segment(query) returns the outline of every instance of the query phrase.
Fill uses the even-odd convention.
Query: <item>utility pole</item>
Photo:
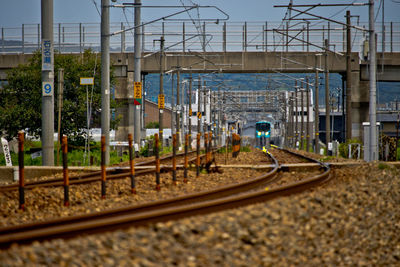
[[[298,92],[297,79],[295,82],[295,146],[297,149],[298,135]]]
[[[372,161],[378,160],[377,140],[376,123],[376,47],[374,13],[374,0],[369,0],[369,49],[370,53],[369,72],[369,80],[370,102],[369,106],[370,124],[370,147],[369,151],[370,153],[369,160]]]
[[[42,134],[41,138],[42,144],[42,166],[54,166],[54,90],[54,60],[53,37],[53,0],[41,0],[41,14],[42,36],[42,70],[41,74],[42,86]]]
[[[61,130],[61,117],[63,102],[63,97],[64,77],[64,69],[60,68],[58,70],[58,102],[57,100],[58,106],[58,124],[57,131],[58,135],[57,150],[57,167],[59,164],[59,150],[62,139]]]
[[[109,160],[110,124],[110,74],[109,72],[110,68],[109,45],[110,36],[109,31],[109,4],[109,0],[102,0],[101,3],[101,61],[101,134],[105,136],[105,165],[109,165]]]
[[[301,123],[300,138],[301,136],[300,143],[300,149],[303,150],[304,134],[304,85],[302,80],[301,82],[301,86],[300,90],[301,98]]]
[[[171,127],[170,125],[171,131],[171,135],[176,134],[175,121],[175,115],[176,109],[174,101],[174,73],[172,70],[171,77],[171,112],[172,110],[171,117]]]
[[[307,113],[306,130],[306,148],[307,152],[309,152],[310,140],[310,97],[309,92],[310,94],[309,87],[309,83],[308,76],[306,76],[306,95]]]
[[[164,90],[163,85],[164,67],[164,36],[161,36],[160,41],[160,87],[158,100],[159,116],[159,133],[160,139],[161,149],[163,149],[163,119],[164,99]]]
[[[325,129],[326,131],[326,145],[328,148],[328,144],[331,142],[330,137],[330,113],[329,88],[329,79],[328,60],[328,49],[329,45],[328,43],[328,39],[325,39],[325,67],[324,71],[325,75],[325,97],[326,119]]]
[[[191,139],[192,118],[192,83],[193,81],[192,76],[192,72],[190,67],[189,85],[189,119],[188,123],[189,125],[188,129],[189,135],[189,142],[191,148],[191,144],[192,138]]]
[[[198,90],[197,95],[198,101],[198,105],[197,122],[197,133],[201,133],[201,101],[201,80],[199,76],[198,79]]]
[[[179,147],[181,142],[181,138],[180,123],[180,114],[181,110],[180,101],[180,68],[178,65],[177,74],[177,94],[176,113],[176,126],[177,142],[177,146]]]
[[[351,98],[352,91],[351,88],[352,84],[351,71],[351,18],[349,9],[346,13],[347,34],[346,39],[346,44],[347,42],[346,49],[346,140],[350,140],[352,137],[352,120],[351,115],[352,117]]]
[[[208,132],[207,127],[207,115],[208,117],[207,108],[207,96],[206,81],[203,81],[204,85],[204,90],[203,99],[204,101],[203,106],[204,110],[203,123],[203,132],[206,133]]]
[[[141,82],[141,39],[142,37],[140,23],[141,25],[141,0],[135,0],[134,15],[134,27],[135,25],[134,32],[134,82]],[[134,120],[133,124],[134,128],[134,142],[140,145],[141,135],[141,126],[140,122],[141,114],[141,104],[144,105],[144,103],[142,103],[135,105],[134,112]],[[129,106],[133,105],[132,101],[130,101]],[[128,116],[132,116],[131,112]],[[129,127],[130,130],[133,127]]]
[[[314,83],[315,89],[315,97],[314,95],[315,102],[314,100],[315,106],[315,120],[314,118],[315,124],[315,152],[319,154],[319,78],[318,61],[318,57],[316,54],[315,59],[315,85]]]

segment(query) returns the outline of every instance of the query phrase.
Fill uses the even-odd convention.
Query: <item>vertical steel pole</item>
[[[197,125],[197,133],[200,133],[201,131],[201,81],[199,76],[198,78],[198,85],[197,100],[198,104]]]
[[[186,39],[185,34],[186,36],[185,31],[185,22],[183,22],[182,25],[182,48],[184,53],[186,49],[184,48],[186,48],[185,37]]]
[[[193,81],[192,76],[192,72],[190,67],[189,85],[189,119],[188,121],[189,125],[188,129],[189,137],[189,144],[191,144],[191,140],[192,124],[192,83]]]
[[[121,53],[125,53],[125,32],[122,32],[121,35]],[[125,29],[125,27],[122,21],[121,24],[121,31],[124,31]]]
[[[329,92],[330,94],[329,85],[329,79],[328,60],[328,45],[329,47],[328,39],[325,39],[325,67],[324,71],[325,75],[325,106],[326,110],[325,114],[326,114],[325,118],[326,122],[325,124],[326,140],[326,145],[328,148],[328,144],[331,140],[330,139],[330,104],[329,97],[330,99]]]
[[[297,79],[295,82],[295,146],[297,149],[298,135],[298,92]]]
[[[318,57],[319,56],[315,55],[315,85],[314,83],[315,89],[314,96],[315,102],[314,100],[315,106],[315,120],[314,118],[315,124],[315,152],[319,154],[319,78],[318,61]]]
[[[162,95],[164,94],[163,82],[164,70],[164,36],[161,36],[160,41],[160,89],[159,94]],[[159,132],[160,138],[161,150],[163,147],[163,108],[160,108],[159,106]]]
[[[61,23],[58,23],[58,50],[59,50],[58,52],[60,55],[61,51]]]
[[[41,5],[42,38],[42,43],[49,42],[50,46],[48,48],[51,56],[50,57],[51,64],[50,68],[42,69],[42,86],[50,87],[50,93],[46,94],[44,89],[42,95],[42,166],[54,166],[54,68],[53,45],[53,0],[42,0]],[[44,60],[42,56],[42,62]]]
[[[59,144],[60,144],[62,140],[61,135],[61,116],[63,104],[63,97],[64,77],[64,69],[60,68],[59,70],[58,68],[58,104],[58,124],[57,131],[58,135],[57,146],[57,167],[59,164]]]
[[[134,82],[141,82],[141,54],[142,50],[141,45],[141,29],[140,25],[141,21],[141,0],[135,0],[134,15],[134,27],[135,25],[134,34]],[[141,105],[135,105],[134,112],[134,142],[140,145],[141,135],[141,127],[140,123],[141,111]]]
[[[206,85],[206,81],[203,81],[204,87],[203,102],[204,100],[203,105],[204,114],[203,119],[203,132],[206,133],[207,131],[207,115],[208,117],[207,108],[207,94]]]
[[[172,166],[172,176],[173,184],[176,185],[176,154],[177,142],[177,138],[176,134],[173,134],[172,137],[173,145],[172,143],[173,149]]]
[[[300,129],[301,127],[300,134],[300,138],[301,136],[300,143],[300,149],[303,150],[304,146],[304,112],[304,85],[302,80],[301,83],[301,88],[300,92],[301,96],[301,122]]]
[[[200,173],[200,137],[201,135],[198,131],[196,141],[196,176],[198,177]]]
[[[369,87],[370,97],[369,101],[370,101],[369,107],[370,127],[370,150],[369,148],[370,153],[369,160],[374,161],[378,159],[377,144],[376,119],[376,45],[375,47],[376,41],[375,31],[374,12],[374,0],[369,0],[369,41],[370,39],[369,46],[370,55],[369,70]]]
[[[79,50],[81,54],[82,52],[82,23],[79,23]]]
[[[346,50],[346,139],[347,141],[351,139],[352,137],[352,111],[351,104],[352,98],[351,94],[352,90],[351,63],[351,18],[349,9],[346,13],[347,34],[346,43],[347,41]]]
[[[22,31],[21,36],[22,50],[22,54],[24,54],[25,50],[25,28],[23,23],[22,26]]]
[[[223,48],[223,52],[226,52],[226,22],[224,22],[223,29],[223,45],[222,43]]]
[[[180,70],[178,66],[177,75],[177,87],[176,102],[177,100],[176,107],[176,128],[177,140],[177,145],[180,146],[180,138],[181,134],[180,123],[181,105],[180,104]]]
[[[101,43],[101,134],[105,136],[105,164],[108,165],[109,163],[109,153],[110,131],[110,70],[110,57],[109,53],[110,39],[109,31],[110,33],[109,12],[109,0],[102,0],[101,3]]]
[[[101,137],[101,198],[104,199],[105,199],[106,195],[106,156],[106,138],[103,134]]]
[[[129,153],[129,155],[130,170],[131,186],[131,192],[135,194],[136,194],[135,181],[135,177],[134,160],[133,144],[133,139],[132,134],[128,134]]]
[[[185,136],[185,143],[184,154],[185,152],[184,157],[184,183],[187,183],[187,177],[188,161],[188,153],[189,137],[187,133]]]
[[[68,164],[68,147],[67,136],[63,136],[62,139],[62,145],[63,165],[63,171],[64,191],[64,206],[69,206],[69,183]]]
[[[308,75],[306,78],[306,96],[307,112],[306,129],[306,148],[307,152],[309,152],[310,144],[310,97],[309,84]]]
[[[159,149],[159,137],[157,133],[155,135],[155,151],[156,175],[156,190],[159,191],[160,189],[160,166]]]
[[[23,210],[24,212],[25,208],[25,202],[24,185],[25,187],[24,180],[24,133],[25,132],[22,131],[18,132],[18,152],[19,172],[19,209]]]

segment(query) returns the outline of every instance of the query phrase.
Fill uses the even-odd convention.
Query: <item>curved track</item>
[[[308,189],[329,179],[330,175],[330,169],[329,165],[307,158],[306,159],[320,164],[321,169],[321,173],[315,176],[268,190],[263,189],[265,185],[272,182],[277,176],[280,166],[277,160],[272,156],[274,164],[270,171],[256,178],[242,183],[226,186],[209,191],[191,194],[171,199],[153,202],[129,207],[110,210],[97,213],[70,217],[36,223],[27,224],[0,228],[0,247],[9,247],[13,242],[23,243],[27,243],[37,240],[41,240],[57,238],[69,238],[78,235],[99,232],[148,224],[154,222],[171,220],[194,215],[209,213],[226,209],[233,208],[264,201],[280,196],[288,195]],[[261,185],[263,188],[259,189]]]
[[[101,171],[97,171],[95,172],[73,176],[69,177],[69,184],[82,184],[94,182],[101,180]],[[63,186],[63,178],[56,178],[38,181],[30,182],[25,184],[25,189],[30,189],[38,187]],[[107,180],[126,178],[130,175],[129,171],[129,167],[107,167]],[[11,185],[0,186],[0,192],[10,191],[14,190],[18,190],[18,184],[9,184]],[[155,168],[153,169],[135,170],[135,176],[138,176],[155,172]],[[136,163],[135,166],[147,166],[155,164],[155,159],[145,161]],[[172,160],[172,155],[167,155],[159,158],[161,162],[166,162]],[[161,166],[161,171],[171,169],[171,167]],[[196,157],[188,159],[190,163],[196,160]],[[177,157],[183,157],[185,153],[179,153]],[[191,154],[196,153],[196,151],[190,151],[187,155]],[[200,155],[201,159],[202,159],[206,156],[204,155]]]

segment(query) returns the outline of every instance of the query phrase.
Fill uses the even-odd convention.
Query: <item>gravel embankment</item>
[[[385,165],[365,164],[361,166],[335,170],[336,178],[318,188],[292,196],[275,199],[267,202],[208,215],[189,218],[174,222],[158,223],[146,228],[132,228],[128,230],[77,238],[69,240],[56,240],[24,246],[15,245],[7,250],[0,251],[0,266],[36,266],[40,265],[83,266],[235,266],[400,266],[400,172]]]
[[[18,191],[16,190],[0,194],[0,226],[12,225],[55,218],[101,211],[113,208],[170,198],[190,193],[208,190],[230,184],[242,182],[257,177],[266,172],[262,170],[229,168],[219,169],[221,172],[212,173],[208,174],[203,171],[197,178],[195,168],[191,168],[188,174],[188,183],[183,183],[183,170],[178,170],[177,175],[177,185],[172,185],[172,173],[162,173],[160,178],[161,182],[161,189],[159,192],[155,190],[155,174],[152,174],[136,177],[136,186],[137,194],[131,194],[130,185],[130,178],[107,181],[107,195],[105,200],[101,199],[101,191],[100,181],[88,184],[74,185],[70,185],[70,207],[63,207],[63,201],[64,194],[63,187],[35,188],[31,190],[25,190],[25,200],[26,212],[18,211]],[[268,159],[259,150],[252,153],[240,153],[238,157],[232,160],[237,164],[252,163],[260,161],[260,157]],[[228,160],[232,161],[231,155]],[[222,157],[219,154],[217,158]]]

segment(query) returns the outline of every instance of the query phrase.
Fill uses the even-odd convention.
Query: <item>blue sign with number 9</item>
[[[51,85],[50,84],[46,84],[44,87],[45,93],[47,94],[51,93]]]

